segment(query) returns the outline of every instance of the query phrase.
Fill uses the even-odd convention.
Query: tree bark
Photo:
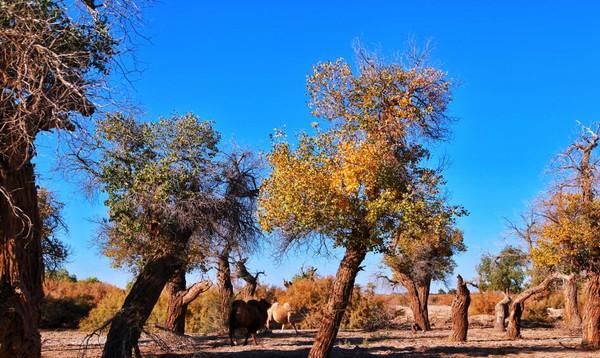
[[[0,357],[39,357],[41,353],[41,343],[39,331],[40,307],[43,296],[42,280],[43,274],[43,266],[41,252],[41,228],[33,164],[28,161],[22,165],[12,164],[0,158],[0,219]]]
[[[236,262],[237,272],[237,276],[247,283],[241,291],[241,295],[244,300],[248,300],[255,299],[255,294],[258,284],[258,279],[261,274],[264,274],[264,272],[258,272],[254,275],[250,274],[245,265],[247,258]]]
[[[504,298],[496,304],[495,309],[495,324],[494,326],[496,330],[502,332],[506,331],[506,318],[508,317],[509,307],[512,301],[511,297],[508,294],[504,293]]]
[[[457,292],[452,304],[452,329],[450,337],[450,340],[454,342],[464,342],[467,340],[468,324],[468,310],[471,302],[470,295],[470,291],[468,290],[467,283],[464,282],[462,277],[458,274],[457,279]]]
[[[122,307],[112,320],[104,348],[102,358],[130,358],[137,346],[143,327],[167,282],[184,265],[176,254],[166,254],[147,263],[137,277]]]
[[[568,275],[562,276],[563,282],[563,292],[565,304],[565,328],[574,333],[577,333],[581,331],[582,322],[579,310],[576,274],[572,274]]]
[[[524,291],[516,297],[510,306],[510,310],[508,319],[507,338],[510,339],[517,339],[521,338],[520,327],[521,329],[521,317],[524,307],[524,302],[529,298],[535,294],[537,294],[547,290],[548,287],[557,277],[556,273],[545,278],[539,285],[530,288]]]
[[[324,358],[329,356],[334,345],[337,334],[346,308],[350,300],[353,289],[356,276],[365,257],[367,252],[366,248],[362,246],[351,246],[346,248],[346,251],[338,269],[335,280],[325,311],[322,322],[308,357],[311,358]]]
[[[221,320],[223,329],[227,329],[228,327],[229,314],[230,306],[233,300],[234,295],[231,277],[231,270],[229,260],[230,249],[227,246],[218,257],[218,270],[217,274],[218,288],[220,299],[220,304]]]
[[[168,301],[167,314],[165,322],[165,328],[174,333],[181,335],[185,335],[185,320],[188,306],[204,292],[210,287],[210,282],[206,281],[197,282],[190,287],[186,289],[185,270],[183,269],[178,271],[175,275],[166,285],[166,289],[168,296]]]
[[[181,269],[167,282],[165,289],[168,297],[167,308],[167,313],[165,321],[165,328],[171,332],[183,335],[185,332],[185,315],[187,310],[187,306],[182,299],[182,292],[186,292],[186,285],[185,270]]]
[[[586,302],[583,311],[582,336],[582,346],[587,349],[597,350],[600,349],[600,273],[590,273],[586,284],[585,291]]]
[[[423,331],[430,331],[431,327],[428,315],[428,299],[430,290],[431,278],[427,276],[423,281],[419,282],[414,280],[404,273],[398,272],[394,272],[399,282],[407,291],[407,295],[410,301],[410,304],[414,320],[419,329]]]

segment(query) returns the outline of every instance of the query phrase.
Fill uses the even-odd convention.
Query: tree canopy
[[[214,164],[212,160],[217,153],[218,134],[209,122],[203,121],[191,114],[169,118],[163,118],[156,122],[140,123],[131,118],[116,114],[98,122],[98,138],[103,144],[102,156],[99,161],[98,179],[107,195],[106,204],[109,209],[109,217],[105,227],[104,251],[118,265],[124,264],[137,266],[170,247],[181,245],[182,257],[186,256],[188,246],[187,239],[196,229],[209,230],[219,200],[213,195],[216,188]],[[204,232],[197,232],[198,239],[205,239]],[[186,239],[182,242],[177,241],[183,232]],[[203,250],[196,250],[199,255]]]
[[[336,245],[344,246],[361,245],[382,251],[401,221],[407,221],[422,203],[414,200],[419,187],[439,180],[434,170],[423,167],[421,163],[429,158],[429,152],[418,142],[420,138],[438,139],[444,137],[447,118],[444,113],[449,99],[449,83],[443,72],[433,68],[418,66],[408,69],[396,64],[386,65],[366,57],[361,60],[356,72],[343,60],[322,63],[315,66],[307,84],[313,115],[326,121],[325,130],[315,123],[315,134],[302,134],[295,149],[283,141],[276,142],[268,158],[273,173],[264,181],[261,193],[259,215],[261,225],[267,231],[279,230],[289,243],[296,239],[316,234],[331,238]],[[356,243],[357,232],[362,232],[363,236]]]
[[[479,276],[479,288],[483,290],[494,290],[514,292],[519,292],[523,287],[525,281],[527,268],[528,256],[524,251],[519,248],[509,245],[502,249],[498,255],[484,255],[480,263],[477,267],[477,272]]]

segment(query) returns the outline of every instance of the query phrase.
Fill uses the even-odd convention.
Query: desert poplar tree
[[[360,50],[358,68],[354,69],[343,59],[317,64],[306,81],[313,115],[324,122],[322,126],[316,121],[314,134],[301,134],[295,147],[283,140],[276,141],[267,159],[273,171],[263,183],[259,202],[259,221],[266,232],[279,232],[284,247],[316,237],[327,240],[344,251],[322,321],[309,356],[313,358],[329,356],[352,292],[356,276],[367,253],[371,251],[382,251],[388,245],[399,221],[406,220],[414,205],[420,205],[413,200],[414,188],[436,176],[422,165],[429,155],[422,142],[429,140],[442,139],[447,132],[446,108],[450,99],[449,82],[444,72],[418,61],[408,67],[396,63],[386,64]]]

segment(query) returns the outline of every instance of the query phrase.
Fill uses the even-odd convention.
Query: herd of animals
[[[296,324],[302,321],[305,316],[305,311],[293,309],[289,303],[285,303],[281,304],[277,302],[272,304],[263,298],[259,300],[248,300],[250,301],[237,300],[232,303],[229,316],[229,336],[232,347],[235,344],[234,335],[236,330],[243,329],[246,331],[244,345],[246,345],[251,335],[256,346],[258,344],[256,336],[260,330],[271,328],[271,323],[275,322],[281,325],[281,330],[285,329],[286,325],[291,325],[298,335]]]

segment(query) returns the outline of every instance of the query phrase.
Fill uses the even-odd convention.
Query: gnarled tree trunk
[[[188,305],[191,303],[210,287],[210,282],[206,281],[197,282],[188,289],[186,287],[185,270],[183,269],[178,271],[175,275],[166,285],[166,290],[168,297],[167,315],[165,321],[165,328],[170,331],[177,334],[184,335],[185,333],[185,319]]]
[[[185,314],[188,306],[183,303],[181,293],[186,291],[186,285],[185,270],[181,269],[167,282],[165,289],[167,296],[167,312],[165,320],[165,328],[171,332],[183,335],[185,332]]]
[[[548,287],[557,277],[556,273],[545,278],[539,285],[530,288],[524,291],[516,297],[510,306],[510,310],[508,319],[507,338],[510,339],[517,339],[521,338],[520,327],[521,329],[521,317],[524,307],[524,302],[529,298],[535,294],[537,294],[547,290]]]
[[[591,349],[596,350],[600,349],[600,274],[596,273],[590,273],[586,283],[585,291],[586,301],[583,310],[582,335],[582,346],[587,349]]]
[[[560,277],[563,279],[563,292],[565,304],[565,328],[574,333],[579,332],[581,329],[582,322],[579,310],[578,302],[577,283],[575,274],[571,274]]]
[[[452,304],[452,309],[451,313],[452,321],[452,329],[450,337],[450,340],[456,342],[464,342],[467,340],[468,324],[468,310],[471,302],[470,295],[470,291],[468,290],[467,283],[464,282],[462,277],[458,274],[457,279],[457,292]]]
[[[258,279],[261,274],[265,274],[262,272],[258,272],[254,275],[250,274],[245,265],[246,259],[238,261],[236,264],[237,268],[237,276],[246,282],[246,284],[240,293],[243,299],[246,300],[254,299],[255,294],[258,284]]]
[[[40,221],[33,165],[28,161],[22,165],[11,163],[7,160],[0,158],[0,322],[0,357],[39,357],[41,353],[41,344],[39,330],[40,306],[43,295],[42,281],[43,269],[41,250]]]
[[[223,329],[227,329],[228,325],[230,306],[233,300],[234,295],[232,282],[231,279],[231,270],[229,260],[230,249],[227,246],[222,253],[218,257],[218,267],[217,278],[220,301],[220,310]]]
[[[427,277],[420,281],[415,281],[406,274],[399,272],[394,272],[395,275],[400,283],[407,291],[407,295],[409,299],[411,308],[413,312],[413,317],[416,325],[423,331],[427,331],[431,330],[431,327],[428,315],[428,300],[431,282],[431,278]]]
[[[183,265],[179,257],[175,254],[168,254],[148,262],[137,277],[121,308],[112,320],[103,352],[102,358],[129,358],[137,347],[138,341],[144,326],[166,284]]]
[[[512,301],[511,297],[505,292],[503,299],[496,304],[495,309],[495,321],[494,328],[498,331],[504,332],[506,329],[506,318],[508,317],[509,307]]]
[[[329,356],[332,349],[346,308],[350,300],[353,289],[356,276],[365,257],[367,252],[366,248],[362,246],[357,246],[353,247],[348,247],[338,269],[333,287],[324,313],[323,320],[316,337],[308,357],[311,358],[324,358]]]

